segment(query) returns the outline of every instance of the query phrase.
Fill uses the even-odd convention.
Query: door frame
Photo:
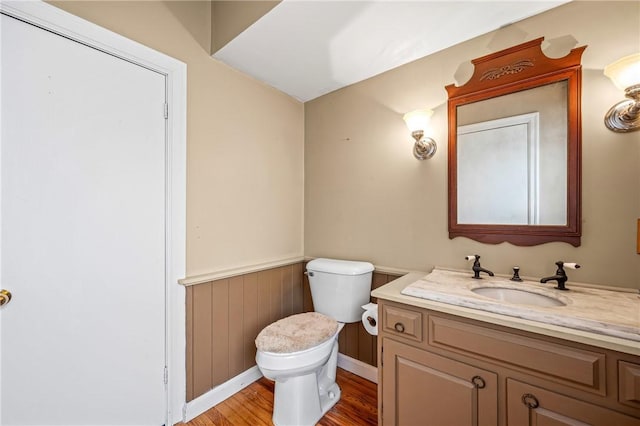
[[[166,424],[171,425],[183,420],[186,397],[186,377],[185,288],[177,282],[185,276],[186,268],[186,143],[187,67],[185,63],[41,1],[26,1],[6,2],[0,0],[0,13],[13,17],[144,67],[165,75],[168,116],[166,123],[166,169],[165,290],[165,357],[167,365],[166,377],[167,381]]]

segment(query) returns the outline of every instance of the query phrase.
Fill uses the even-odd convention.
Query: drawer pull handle
[[[486,384],[484,380],[481,376],[474,376],[471,380],[472,384],[478,389],[482,389],[486,387]]]
[[[402,323],[398,322],[394,325],[395,330],[401,333],[403,333],[405,331],[405,327]]]
[[[531,409],[534,409],[539,407],[539,402],[535,396],[531,394],[527,393],[523,394],[521,399],[524,405]]]

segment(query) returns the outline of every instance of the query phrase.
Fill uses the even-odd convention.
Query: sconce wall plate
[[[615,132],[626,133],[640,129],[640,84],[627,89],[625,94],[629,99],[622,101],[611,107],[605,116],[604,120],[606,127]]]
[[[437,149],[437,145],[434,139],[428,137],[424,137],[422,131],[416,131],[411,133],[416,141],[414,145],[413,154],[416,159],[421,160],[429,159],[433,157]]]

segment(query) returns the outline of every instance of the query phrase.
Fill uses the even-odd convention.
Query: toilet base
[[[314,373],[309,375],[296,377],[283,382],[276,382],[274,393],[274,408],[272,420],[275,426],[311,426],[316,424],[339,400],[341,396],[341,391],[337,383],[333,383],[324,394],[319,395],[318,390],[316,374]]]
[[[335,380],[336,376],[338,345],[336,339],[329,360],[321,369],[302,376],[291,377],[281,381],[276,381],[274,388],[274,408],[272,420],[275,426],[313,426],[340,400],[341,391]]]
[[[321,408],[322,411],[319,418],[314,422],[314,424],[340,400],[341,396],[341,390],[337,383],[334,383],[329,389],[328,393],[320,396]]]

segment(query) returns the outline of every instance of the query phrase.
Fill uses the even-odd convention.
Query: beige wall
[[[428,270],[435,265],[463,268],[470,267],[463,259],[464,254],[482,254],[484,266],[499,273],[509,273],[513,265],[520,265],[522,275],[538,277],[553,274],[555,260],[576,261],[583,265],[582,270],[570,271],[570,280],[640,288],[640,255],[636,254],[636,220],[640,215],[640,133],[616,134],[603,127],[603,118],[607,109],[624,97],[602,73],[604,66],[625,55],[640,51],[640,2],[583,2],[575,2],[458,45],[370,79],[305,103],[305,255],[362,259],[383,266],[407,269]],[[460,65],[472,59],[540,36],[563,43],[573,36],[579,45],[588,45],[583,57],[582,121],[583,129],[583,234],[581,247],[575,248],[562,242],[524,248],[508,244],[486,245],[464,238],[448,239],[447,227],[447,122],[445,85],[454,83],[454,75],[460,75]],[[434,108],[433,135],[438,143],[438,151],[433,159],[421,162],[412,157],[412,139],[402,120],[402,113],[424,107]]]
[[[157,1],[132,2],[56,1],[54,5],[97,24],[185,62],[188,68],[187,155],[187,275],[191,276],[302,255],[303,215],[303,104],[224,65],[209,56],[211,37],[211,4],[204,1],[161,2]]]

